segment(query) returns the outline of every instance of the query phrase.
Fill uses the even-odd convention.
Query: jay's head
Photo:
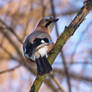
[[[59,19],[57,18],[52,17],[54,16],[49,16],[47,17],[43,17],[40,21],[38,25],[38,26],[47,28],[50,32],[51,32],[55,24]]]

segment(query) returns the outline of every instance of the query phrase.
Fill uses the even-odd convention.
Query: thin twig
[[[23,44],[22,40],[21,40],[12,27],[8,26],[4,21],[0,19],[0,24],[1,22],[0,26],[2,23],[2,26],[8,30],[14,35],[15,35],[15,36],[21,44]]]
[[[40,1],[42,8],[42,17],[46,16],[45,15],[46,6],[44,4],[44,0],[40,0]]]
[[[7,49],[3,47],[1,43],[0,44],[0,49],[1,47],[3,51],[8,54],[10,58],[15,60],[20,61],[20,60],[12,55]]]
[[[34,70],[33,70],[28,62],[28,60],[25,60],[24,56],[23,56],[21,51],[20,50],[20,49],[17,45],[13,40],[10,35],[6,32],[4,28],[0,25],[0,31],[7,39],[15,49],[16,50],[18,55],[19,55],[21,59],[19,63],[25,66],[28,70],[34,74]]]
[[[80,77],[80,75],[73,72],[70,72],[70,77],[75,80],[79,80],[87,82],[92,82],[92,78],[90,77],[85,76],[81,75]],[[59,69],[54,69],[53,71],[56,73],[61,74],[59,75],[65,76],[65,72],[63,70]]]
[[[70,77],[70,73],[69,75],[67,64],[64,57],[63,51],[61,51],[62,56],[63,60],[64,69],[67,80],[68,88],[69,92],[71,92],[71,88]]]
[[[0,74],[5,74],[3,73],[11,72],[20,67],[21,65],[20,64],[12,68],[0,71]]]
[[[63,63],[66,76],[67,80],[68,88],[69,92],[71,92],[71,87],[70,78],[67,65],[66,64],[66,63],[63,52],[62,50],[60,53],[61,58],[63,59]],[[51,4],[52,14],[55,18],[56,17],[55,8],[53,1],[54,0],[50,0]],[[57,24],[55,25],[56,31],[57,38],[59,36]]]
[[[90,22],[86,28],[85,27],[85,31],[84,29],[83,31],[80,35],[79,40],[77,42],[71,55],[71,61],[70,59],[71,63],[70,61],[71,65],[73,62],[74,64],[73,59],[77,51],[77,49],[80,45],[80,44],[82,41],[83,36],[84,36],[88,29],[92,24],[92,22]]]
[[[53,91],[51,92],[58,92],[58,90],[51,80],[52,79],[45,79],[44,82],[46,85],[47,86]]]
[[[65,92],[64,88],[63,88],[57,78],[54,76],[53,72],[54,71],[50,72],[50,76],[54,81],[57,85],[61,91],[61,92]]]
[[[11,37],[5,30],[2,26],[1,24],[0,27],[0,31],[8,40],[11,44],[16,50],[18,54],[22,59],[23,61],[24,59],[24,58],[19,48],[16,44],[12,39]]]
[[[27,19],[28,20],[25,26],[24,31],[22,38],[24,41],[25,35],[26,37],[28,26],[29,28],[30,20],[32,19],[31,15],[32,17],[31,13],[32,15],[33,7],[33,1],[35,0],[31,0],[30,5],[31,3],[30,7],[30,11],[29,15]]]

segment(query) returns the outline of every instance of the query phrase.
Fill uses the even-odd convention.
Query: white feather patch
[[[41,43],[45,43],[45,41],[43,40],[41,40]]]
[[[39,58],[40,57],[46,56],[47,58],[48,54],[47,56],[48,49],[48,45],[46,44],[42,44],[44,45],[40,45],[33,54],[30,58],[35,61],[35,59]]]

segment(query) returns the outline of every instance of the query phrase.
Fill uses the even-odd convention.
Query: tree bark
[[[61,50],[68,39],[73,35],[76,30],[80,25],[83,21],[92,8],[92,0],[87,0],[84,4],[84,5],[80,10],[76,16],[67,28],[66,26],[64,32],[60,35],[56,42],[55,46],[54,47],[50,53],[48,59],[48,60],[50,63],[51,65],[53,63],[56,57]],[[38,74],[29,92],[38,92],[40,87],[46,76],[47,75],[40,76]]]

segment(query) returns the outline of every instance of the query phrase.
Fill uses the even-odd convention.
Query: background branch
[[[61,92],[65,92],[64,88],[62,87],[60,83],[54,75],[53,71],[52,73],[51,71],[50,76],[55,82],[59,88]]]
[[[64,67],[64,69],[66,76],[68,87],[69,92],[71,92],[71,87],[70,78],[69,74],[68,69],[65,58],[64,57],[63,51],[61,49],[60,56],[61,56]],[[56,16],[55,10],[54,1],[52,0],[50,0],[51,4],[52,14],[55,18]],[[56,32],[57,38],[59,36],[58,29],[58,25],[56,23],[55,28],[56,28]]]
[[[16,33],[13,28],[7,25],[4,21],[0,19],[0,25],[2,25],[2,27],[3,27],[11,32],[17,39],[20,43],[24,43],[22,41]]]
[[[12,68],[0,71],[0,74],[7,73],[7,72],[11,72],[20,67],[21,65],[20,64]]]

